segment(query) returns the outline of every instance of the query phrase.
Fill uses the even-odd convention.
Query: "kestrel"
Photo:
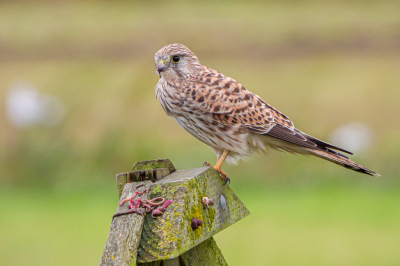
[[[183,128],[199,140],[211,147],[217,156],[217,162],[214,167],[225,181],[225,184],[229,179],[222,169],[223,161],[236,163],[238,160],[250,157],[259,151],[270,148],[295,154],[312,155],[329,161],[358,172],[375,176],[380,176],[375,172],[352,161],[347,157],[337,151],[353,155],[353,153],[313,137],[295,128],[293,122],[286,116],[267,103],[259,96],[247,90],[236,80],[206,66],[201,65],[197,57],[185,46],[181,44],[169,44],[155,53],[155,62],[160,78],[155,88],[156,94],[166,114],[173,117]]]

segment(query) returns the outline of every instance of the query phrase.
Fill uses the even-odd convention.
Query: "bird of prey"
[[[201,64],[195,54],[182,44],[169,44],[155,53],[155,62],[160,78],[155,88],[156,96],[167,115],[171,116],[187,131],[199,140],[211,147],[217,156],[217,162],[214,167],[226,182],[230,180],[222,169],[224,161],[236,163],[240,159],[251,157],[260,150],[264,150],[269,148],[296,154],[311,155],[321,158],[358,172],[375,176],[379,174],[352,161],[340,152],[354,155],[352,153],[311,136],[297,129],[289,118],[264,101],[261,97],[249,91],[234,79]],[[207,161],[206,165],[211,166]]]

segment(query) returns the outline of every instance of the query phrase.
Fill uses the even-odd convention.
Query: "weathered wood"
[[[109,236],[99,265],[136,265],[136,259],[138,248],[141,238],[141,234],[145,217],[135,213],[115,217],[112,221]],[[141,197],[144,202],[148,197],[150,191],[145,191],[154,182],[166,176],[172,171],[176,171],[170,160],[156,160],[136,163],[133,172],[118,174],[116,178],[118,191],[120,199],[129,197],[133,195],[136,185],[145,184],[139,190],[144,192]],[[128,210],[126,203],[117,207],[117,213]],[[152,167],[151,169],[147,167]]]
[[[177,258],[166,260],[161,260],[150,262],[142,263],[138,263],[138,266],[160,266],[162,262],[163,266],[171,265],[182,266],[226,266],[228,265],[224,258],[213,237],[211,237],[183,254]]]
[[[164,266],[180,266],[180,263],[179,258],[173,258],[175,259],[170,259],[162,261],[163,265]],[[182,266],[184,266],[183,264]]]
[[[154,160],[135,163],[133,171],[117,175],[117,183],[120,200],[133,194],[135,187],[139,184],[146,184],[139,191],[149,188],[148,192],[143,193],[142,200],[160,197],[173,201],[156,220],[149,215],[142,216],[135,213],[116,217],[112,222],[109,235],[100,265],[165,266],[197,266],[208,265],[225,266],[227,263],[212,237],[215,234],[250,214],[248,210],[228,186],[223,185],[224,182],[214,168],[207,167],[177,171],[169,160]],[[207,208],[202,205],[203,196],[214,200],[214,204]],[[202,221],[202,225],[193,230],[191,220],[195,218]],[[128,202],[121,207],[117,207],[117,212],[127,210]]]
[[[119,198],[121,197],[125,184],[129,183],[128,182],[127,175],[129,173],[121,173],[116,175],[116,179],[118,194]]]
[[[162,261],[160,260],[158,261],[149,262],[143,263],[138,263],[137,266],[161,266]]]
[[[169,159],[157,159],[159,160],[143,161],[135,163],[132,169],[132,171],[139,171],[155,169],[162,168],[168,168],[170,171],[172,173],[176,171],[175,167]]]
[[[220,231],[241,219],[250,214],[248,210],[228,186],[223,185],[224,182],[215,170],[209,167],[195,169],[179,170],[156,182],[151,186],[149,198],[161,196],[174,201],[158,219],[152,219],[149,215],[145,218],[141,241],[139,247],[137,261],[143,263],[158,260],[163,260],[175,258],[196,246]],[[215,204],[208,209],[204,208],[201,202],[204,196],[215,200]],[[203,221],[203,225],[194,231],[191,226],[191,222],[194,217]],[[225,206],[221,205],[222,201],[226,202]]]
[[[109,236],[99,265],[104,266],[112,265],[121,266],[136,265],[136,257],[138,248],[140,241],[143,225],[145,217],[136,213],[134,213],[115,217],[112,221]],[[126,198],[132,196],[137,185],[141,184],[145,185],[139,189],[144,192],[141,197],[143,200],[147,199],[149,192],[144,190],[150,187],[152,181],[142,181],[144,182],[127,183],[124,187],[121,198]],[[117,207],[117,213],[128,210],[127,206],[129,202]]]
[[[177,170],[169,159],[159,159],[157,160],[146,161],[136,162],[132,169],[132,172],[117,174],[116,179],[117,186],[119,198],[121,196],[123,188],[126,183],[133,182],[137,182],[146,180],[150,180],[154,182],[167,175]]]
[[[122,191],[122,190],[125,184],[127,183],[143,181],[148,180],[154,182],[155,182],[166,176],[171,172],[169,168],[156,168],[158,169],[153,169],[143,170],[125,173],[119,174],[116,177],[117,187],[119,195],[120,198]]]
[[[180,257],[184,263],[185,266],[228,266],[224,258],[213,237],[211,237],[193,248],[181,255]]]

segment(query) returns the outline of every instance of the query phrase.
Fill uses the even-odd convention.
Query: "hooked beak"
[[[165,70],[168,66],[166,61],[164,60],[159,60],[158,63],[157,70],[159,73]]]

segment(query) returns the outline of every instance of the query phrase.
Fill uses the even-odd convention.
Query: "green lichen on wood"
[[[127,173],[124,173],[116,175],[116,181],[117,185],[118,195],[120,197],[123,191],[123,189],[126,183],[128,183],[128,180]]]
[[[186,266],[210,266],[208,265],[216,266],[228,266],[223,256],[214,239],[211,237],[197,246],[188,251],[181,255],[182,260]]]
[[[199,206],[195,205],[191,206],[191,211],[188,217],[190,221],[190,222],[195,218],[199,220],[205,221],[205,216],[203,219],[202,211]],[[194,230],[190,230],[188,231],[195,235],[194,236],[193,238],[199,237],[202,235],[204,226],[199,226],[198,229]]]
[[[215,217],[216,210],[215,209],[211,207],[211,208],[206,209],[203,211],[207,212],[209,220],[208,218],[208,220],[209,224],[213,225]]]
[[[185,199],[184,194],[187,190],[187,183],[172,183],[170,184],[155,184],[151,186],[149,198],[162,197],[173,200],[173,202],[163,214],[163,215],[156,220],[151,218],[146,218],[144,225],[144,230],[141,243],[139,247],[138,256],[142,257],[153,258],[150,260],[155,260],[160,256],[165,257],[169,257],[172,250],[181,245],[180,233],[179,231],[181,227],[181,220],[184,204],[183,200]],[[164,241],[159,241],[161,237]],[[149,249],[148,247],[155,247]]]
[[[117,175],[117,185],[119,192],[127,183],[139,180],[151,180],[149,193],[147,198],[162,197],[173,200],[173,202],[162,215],[155,220],[149,215],[143,217],[143,229],[141,235],[136,233],[123,233],[117,235],[124,236],[123,246],[130,246],[133,240],[142,237],[137,252],[137,262],[141,265],[152,265],[151,261],[171,259],[181,256],[187,266],[212,265],[227,265],[212,236],[246,216],[250,213],[228,186],[224,186],[223,181],[213,168],[203,168],[183,170],[170,174],[176,170],[169,160],[155,160],[136,163],[133,168],[134,172]],[[202,197],[208,197],[214,199],[215,204],[207,209],[202,207]],[[190,225],[193,217],[203,221],[203,225],[194,231]],[[222,194],[226,200],[226,208],[222,209],[219,201]],[[194,259],[199,253],[204,258]],[[133,259],[130,265],[136,265]],[[130,256],[135,258],[135,253]],[[130,252],[134,251],[130,247]]]
[[[162,185],[154,185],[151,187],[150,196],[151,198],[156,197],[162,196],[162,192],[163,188]]]
[[[102,257],[99,265],[104,266],[119,265],[126,266],[130,265],[132,266],[136,265],[136,256],[143,227],[144,217],[135,213],[131,213],[113,218],[110,228],[110,233],[104,249]],[[141,192],[143,190],[142,200],[146,199],[148,195],[146,188],[150,188],[151,181],[145,181],[137,183],[129,183],[125,184],[122,195],[123,199],[133,195],[137,185],[142,184]],[[116,213],[119,213],[128,210],[128,203],[126,203],[121,206],[118,205]]]
[[[139,247],[138,256],[138,262],[144,262],[165,259],[174,258],[191,249],[225,228],[229,226],[248,215],[249,211],[246,208],[228,186],[223,186],[223,181],[215,170],[211,168],[194,169],[177,171],[158,181],[151,186],[149,197],[161,196],[174,201],[161,216],[156,220],[146,217],[142,234],[142,240]],[[206,196],[215,200],[215,204],[208,209],[204,209],[201,203],[203,197]],[[203,221],[203,225],[196,230],[191,229],[191,222],[194,217]],[[220,196],[222,193],[226,199],[226,208],[222,209],[220,202]]]
[[[159,160],[144,161],[138,162],[133,166],[132,171],[140,171],[154,169],[163,168],[167,168],[169,169],[171,173],[176,171],[176,170],[172,163],[169,159],[157,159]]]
[[[159,266],[161,265],[161,261],[154,261],[152,262],[142,263],[138,263],[137,266]]]

